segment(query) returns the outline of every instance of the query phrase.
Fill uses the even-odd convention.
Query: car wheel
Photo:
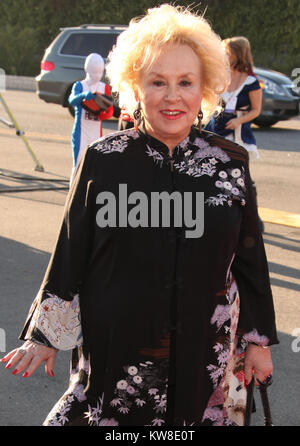
[[[270,127],[277,123],[279,121],[275,120],[262,118],[258,118],[253,121],[254,124],[261,128],[265,128]]]

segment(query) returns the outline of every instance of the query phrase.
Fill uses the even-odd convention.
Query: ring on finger
[[[23,355],[24,355],[28,352],[24,349],[20,348],[18,349],[18,353],[19,353]]]

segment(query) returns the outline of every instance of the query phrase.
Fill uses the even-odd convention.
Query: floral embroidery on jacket
[[[209,205],[217,206],[218,205],[224,205],[225,202],[231,207],[233,200],[239,200],[242,206],[246,205],[245,196],[245,178],[244,169],[235,168],[231,169],[222,170],[218,172],[218,179],[215,181],[215,185],[222,193],[217,194],[217,196],[212,196],[208,198],[205,202]]]
[[[137,139],[139,136],[137,132],[133,130],[129,130],[127,131],[117,132],[110,136],[105,136],[100,139],[94,144],[90,147],[100,152],[105,154],[109,154],[114,152],[118,152],[123,153],[128,146],[131,142],[133,140]]]
[[[229,157],[220,147],[210,146],[208,142],[201,138],[196,138],[193,145],[199,148],[195,151],[190,149],[185,151],[184,156],[184,160],[179,163],[175,163],[174,165],[178,170],[180,172],[195,177],[199,177],[205,175],[212,177],[215,173],[217,169],[217,165],[220,160],[223,164],[230,161]]]
[[[65,300],[50,292],[44,291],[44,295],[33,316],[30,324],[29,331],[37,329],[44,335],[54,348],[62,350],[68,350],[78,346],[82,345],[82,335],[80,318],[79,297],[78,293],[74,296],[72,301]]]
[[[263,335],[259,335],[258,331],[255,329],[252,330],[252,331],[243,335],[243,339],[249,343],[253,343],[262,346],[266,346],[269,344],[269,340],[267,336]]]
[[[167,365],[168,360],[164,360],[159,366],[155,366],[153,362],[147,361],[138,365],[132,365],[124,367],[124,371],[126,372],[126,376],[117,382],[115,390],[116,397],[110,402],[111,407],[116,408],[118,412],[126,416],[132,409],[141,408],[145,405],[150,405],[157,416],[152,420],[150,425],[155,426],[162,426],[165,422],[163,415],[166,411],[167,397],[167,380],[162,379],[161,369]]]
[[[239,297],[236,283],[233,279],[229,270],[227,273],[227,290],[226,295],[229,305],[217,305],[210,323],[217,326],[217,333],[223,328],[224,334],[220,336],[213,348],[216,355],[216,364],[208,364],[207,368],[214,387],[214,391],[210,398],[206,409],[203,416],[203,420],[210,420],[214,426],[229,425],[237,425],[242,422],[240,418],[244,416],[246,395],[244,384],[243,357],[239,358],[236,354],[236,335],[239,313]],[[240,362],[237,364],[237,357]],[[220,409],[223,405],[224,409]]]
[[[151,157],[153,158],[154,162],[160,165],[161,168],[164,159],[163,155],[156,150],[152,148],[148,145],[147,144],[147,149],[146,153]]]

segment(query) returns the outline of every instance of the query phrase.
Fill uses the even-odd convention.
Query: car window
[[[106,33],[72,33],[67,39],[65,43],[60,50],[60,54],[81,56],[87,57],[90,53],[99,53],[102,57],[107,58],[108,54],[112,48],[116,41],[118,34]]]

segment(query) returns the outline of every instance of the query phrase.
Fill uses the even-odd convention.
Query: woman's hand
[[[257,386],[261,385],[258,381],[264,382],[268,376],[272,374],[273,370],[273,365],[271,357],[270,348],[263,348],[259,346],[253,344],[249,344],[246,350],[244,371],[245,373],[245,384],[248,385],[251,381],[254,374],[255,384]]]
[[[14,375],[18,375],[27,368],[26,372],[22,375],[24,379],[25,378],[31,376],[33,373],[42,362],[45,361],[45,373],[49,376],[54,376],[53,370],[57,351],[56,349],[37,344],[31,341],[26,341],[22,347],[13,350],[1,359],[1,363],[7,363],[6,368],[11,369],[16,366],[12,373]]]
[[[239,120],[239,118],[235,118],[231,119],[226,123],[225,128],[228,129],[234,130],[240,126],[241,124]]]

